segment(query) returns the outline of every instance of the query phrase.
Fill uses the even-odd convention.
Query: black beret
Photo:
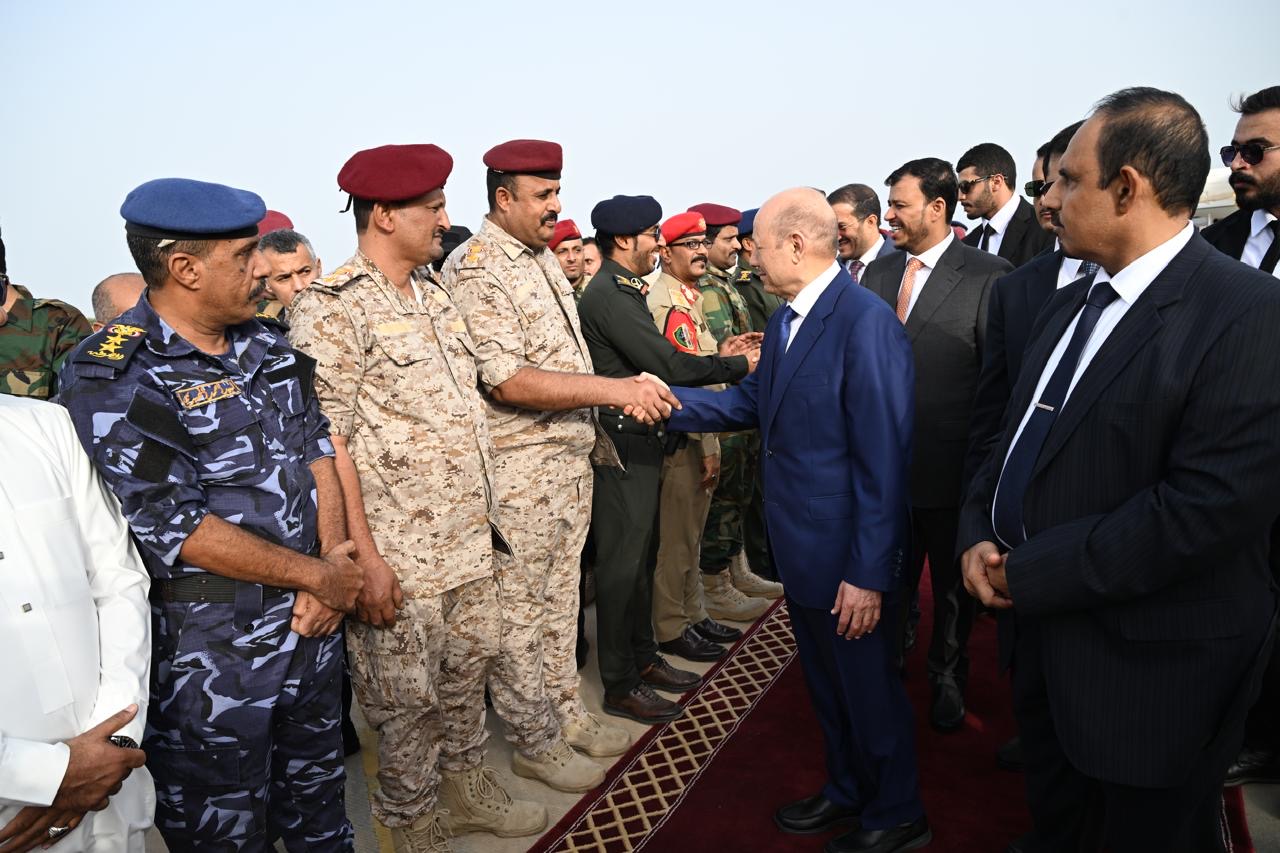
[[[616,195],[612,198],[599,202],[592,210],[591,221],[594,228],[599,232],[621,236],[637,234],[658,224],[662,218],[662,207],[652,196],[632,196]]]

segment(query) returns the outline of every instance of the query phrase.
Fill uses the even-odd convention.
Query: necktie
[[[1096,262],[1085,260],[1082,261],[1078,270],[1077,278],[1083,278],[1095,274],[1100,267]]]
[[[855,283],[859,283],[860,274],[865,265],[860,259],[855,259],[849,262],[848,272]]]
[[[1038,456],[1063,405],[1082,352],[1103,311],[1118,295],[1109,282],[1100,282],[1092,286],[1069,343],[1024,428],[1010,452],[999,480],[993,512],[996,534],[1008,547],[1015,547],[1025,541],[1023,525],[1023,502]]]
[[[994,232],[994,229],[990,223],[985,223],[982,227],[982,235],[979,246],[982,251],[988,251],[989,239]]]
[[[1273,239],[1271,244],[1260,263],[1259,269],[1264,272],[1271,273],[1275,271],[1279,259],[1280,261],[1280,220],[1275,220],[1268,224],[1273,233]]]
[[[906,323],[911,297],[914,288],[916,273],[925,266],[918,258],[910,257],[907,262],[906,269],[900,289],[896,305],[897,318],[904,324]]]
[[[781,307],[780,336],[781,345],[779,349],[780,354],[785,352],[789,347],[791,326],[793,319],[798,315],[789,304]]]

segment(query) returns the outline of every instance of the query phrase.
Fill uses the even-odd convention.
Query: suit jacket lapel
[[[909,339],[913,343],[932,316],[945,301],[961,280],[961,271],[964,265],[962,248],[958,241],[953,241],[940,257],[936,267],[931,271],[915,304],[908,315],[905,330]]]
[[[825,318],[830,315],[840,295],[845,288],[856,286],[846,272],[841,269],[803,321],[790,346],[776,363],[776,375],[772,376],[768,392],[768,410],[764,421],[771,427],[788,384],[809,352],[825,329]]]
[[[1028,226],[1029,217],[1026,210],[1031,206],[1020,200],[1002,238],[998,255],[1016,265],[1015,258],[1020,248]]]
[[[896,308],[897,296],[905,269],[907,257],[906,253],[899,253],[894,257],[885,263],[883,274],[875,279],[873,290],[892,308]],[[864,281],[867,280],[864,274]]]

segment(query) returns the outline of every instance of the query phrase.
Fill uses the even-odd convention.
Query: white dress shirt
[[[791,321],[789,331],[789,336],[784,346],[784,353],[788,350],[791,343],[795,338],[806,316],[812,309],[822,294],[836,277],[840,270],[839,264],[833,260],[831,265],[815,279],[803,287],[789,304],[790,308],[796,314]]]
[[[1240,259],[1244,263],[1256,269],[1260,268],[1262,260],[1272,243],[1276,238],[1274,233],[1269,226],[1277,217],[1266,210],[1258,209],[1253,212],[1250,222],[1251,224],[1250,235],[1245,244]],[[1273,276],[1280,277],[1280,263],[1272,272]]]
[[[1094,279],[1094,286],[1109,281],[1118,295],[1102,312],[1082,351],[1069,385],[1058,418],[1069,404],[1070,396],[1079,380],[1108,337],[1136,301],[1179,252],[1184,248],[1195,233],[1195,228],[1190,222],[1173,237],[1132,262],[1111,278],[1104,269],[1099,268]],[[1040,376],[1034,393],[1006,454],[1005,464],[1035,409],[1035,404],[1041,398],[1073,335],[1082,311],[1082,306],[1060,337]]]
[[[991,225],[994,231],[989,237],[986,251],[993,255],[998,254],[1004,235],[1011,220],[1019,205],[1019,195],[1015,193],[1011,197],[989,220],[985,218],[981,220],[982,226]]]
[[[1064,255],[1060,263],[1057,279],[1056,289],[1060,289],[1080,278],[1080,268],[1083,262],[1080,258],[1072,258]],[[1053,249],[1054,253],[1060,250],[1060,244],[1056,237]]]
[[[956,238],[952,229],[949,226],[945,237],[937,244],[919,255],[909,255],[908,262],[910,258],[916,258],[924,265],[916,273],[906,315],[908,317],[916,304],[933,269],[939,261],[941,256]],[[904,266],[904,280],[907,274]],[[900,295],[902,285],[900,281],[899,293]]]
[[[868,251],[858,258],[863,265],[862,270],[865,273],[866,268],[877,258],[885,240],[884,236],[880,235]]]
[[[48,806],[57,794],[69,761],[70,749],[63,743],[134,703],[140,705],[135,719],[117,733],[142,742],[148,695],[150,655],[149,577],[135,549],[116,500],[92,468],[64,408],[52,403],[0,395],[0,687],[0,827],[25,806]],[[89,811],[80,825],[57,843],[57,851],[141,851],[155,809],[154,785],[146,768],[135,768],[104,811]]]

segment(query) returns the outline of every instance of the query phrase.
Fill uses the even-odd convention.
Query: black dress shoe
[[[856,822],[861,812],[856,807],[836,805],[828,800],[822,793],[782,806],[775,812],[774,819],[775,823],[782,831],[793,834],[818,834],[836,826]]]
[[[930,722],[933,727],[940,732],[949,733],[957,731],[963,726],[965,711],[963,696],[959,688],[954,685],[940,684],[934,686],[930,715]]]
[[[726,649],[722,646],[705,638],[692,627],[687,627],[677,638],[659,643],[658,646],[661,651],[692,661],[700,661],[704,662],[717,660],[726,654]]]
[[[654,688],[668,692],[677,693],[683,693],[697,686],[701,681],[701,675],[672,667],[665,659],[658,657],[655,663],[651,664],[640,672],[642,681]]]
[[[684,712],[681,706],[656,694],[648,685],[641,683],[626,694],[615,696],[606,695],[603,702],[603,710],[612,715],[623,717],[645,724],[653,724],[666,722],[679,718]]]
[[[732,644],[743,636],[742,631],[722,624],[708,618],[692,625],[698,634],[712,642],[724,644]]]
[[[1252,783],[1280,783],[1280,753],[1274,750],[1245,747],[1239,754],[1228,770],[1224,784],[1229,787]]]
[[[933,838],[926,818],[922,817],[911,823],[885,830],[871,830],[862,828],[838,837],[827,843],[824,849],[827,853],[893,853],[918,849],[928,844]]]
[[[1025,757],[1020,738],[1016,736],[999,747],[996,754],[996,763],[1002,769],[1015,772],[1023,772],[1025,765]]]

